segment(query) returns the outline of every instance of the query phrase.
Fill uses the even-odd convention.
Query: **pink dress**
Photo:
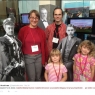
[[[92,57],[89,58],[89,57],[78,54],[75,54],[75,56],[73,58],[75,62],[75,66],[74,77],[74,81],[81,81],[80,78],[81,73],[85,78],[86,81],[92,81],[91,74],[91,66],[94,66],[95,64],[95,59]]]
[[[62,74],[66,72],[67,72],[67,71],[66,67],[62,64],[60,64],[60,67],[59,66],[59,64],[54,64],[54,65],[53,67],[53,63],[50,63],[46,65],[45,68],[48,72],[48,79],[50,82],[54,82],[61,81],[62,77]],[[59,68],[60,68],[60,74],[59,72]]]

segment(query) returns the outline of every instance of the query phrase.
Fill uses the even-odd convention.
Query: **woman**
[[[47,55],[46,51],[47,53],[46,40],[45,33],[42,29],[37,26],[38,22],[40,18],[40,16],[38,12],[39,11],[33,10],[31,12],[30,10],[29,17],[29,23],[30,21],[29,25],[22,27],[19,32],[18,37],[19,39],[22,43],[22,49],[24,56],[25,59],[26,73],[28,77],[29,82],[30,81],[41,81],[41,78],[42,64],[43,66],[47,59]]]
[[[21,51],[21,43],[14,34],[14,23],[11,18],[6,18],[3,22],[3,27],[5,31],[5,35],[1,37],[0,38],[0,81],[25,81],[24,75],[25,73],[25,68],[23,67],[25,67],[23,55]]]

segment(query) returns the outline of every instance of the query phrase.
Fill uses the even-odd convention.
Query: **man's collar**
[[[63,23],[64,22],[61,22],[60,27],[62,27]],[[54,21],[54,25],[56,28],[56,23]]]
[[[73,35],[70,37],[73,38],[75,36]],[[67,37],[68,39],[68,36]]]
[[[42,22],[47,22],[47,20],[42,19],[41,18]]]

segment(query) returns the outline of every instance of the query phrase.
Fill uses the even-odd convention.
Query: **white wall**
[[[29,10],[35,9],[39,11],[39,5],[45,5],[50,4],[55,5],[56,4],[56,0],[44,0],[46,1],[42,0],[23,0],[25,1],[21,0],[23,1],[18,1],[19,3],[19,11],[20,15],[22,13],[27,13],[31,11]]]
[[[47,0],[43,1],[45,0],[40,0],[39,3],[39,5],[45,5],[50,4],[50,0],[45,1]]]
[[[90,1],[90,10],[94,9],[95,11],[95,1]]]
[[[51,0],[50,3],[50,4],[55,5],[56,5],[56,1],[55,0]]]
[[[29,13],[31,10],[36,9],[34,10],[39,10],[39,1],[38,0],[32,1],[34,0],[27,0],[23,1],[19,1],[19,11],[20,15],[22,13]]]
[[[45,5],[50,4],[55,5],[56,3],[55,2],[57,1],[53,0],[44,0],[46,1],[42,0],[39,0],[39,5]]]

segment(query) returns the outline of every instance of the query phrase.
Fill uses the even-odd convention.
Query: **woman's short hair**
[[[38,18],[39,19],[40,19],[40,15],[38,11],[36,10],[32,10],[29,12],[28,19],[32,13],[36,13],[35,14]]]
[[[10,25],[14,26],[14,23],[11,18],[6,18],[3,22],[3,27],[5,28],[6,25]]]

